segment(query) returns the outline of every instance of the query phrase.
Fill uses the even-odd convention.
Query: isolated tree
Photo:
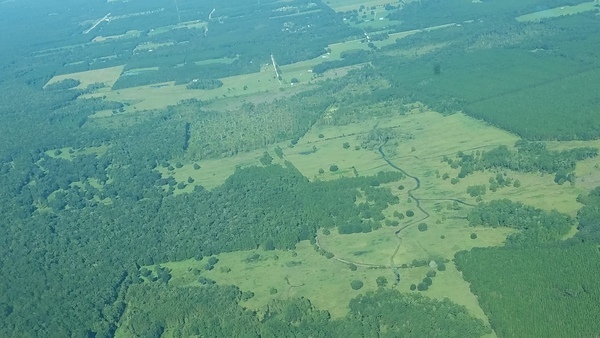
[[[418,228],[419,231],[423,232],[427,230],[428,228],[427,224],[425,223],[419,223],[417,228]]]
[[[353,280],[351,283],[351,288],[354,290],[358,290],[362,288],[364,284],[362,281],[358,280]]]
[[[264,248],[264,250],[270,251],[275,250],[275,247],[274,242],[272,238],[270,238],[266,240],[263,246]]]
[[[343,148],[345,149],[349,149],[350,147],[350,146],[349,142],[344,142],[343,144]]]
[[[379,288],[381,288],[385,287],[388,283],[388,282],[387,278],[383,276],[378,276],[376,280],[376,283]]]
[[[471,233],[470,236],[471,239],[476,239],[477,238],[477,234],[475,233]]]
[[[335,172],[339,170],[338,166],[334,164],[335,165],[331,165],[329,169],[331,172]]]
[[[414,212],[412,210],[408,210],[405,212],[407,217],[412,217],[414,216]]]

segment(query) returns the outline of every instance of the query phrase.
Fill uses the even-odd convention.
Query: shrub
[[[472,239],[476,239],[477,238],[477,234],[475,233],[471,233],[470,238]]]
[[[418,226],[418,230],[422,232],[426,231],[428,228],[427,224],[425,223],[419,223]]]
[[[351,288],[354,290],[358,290],[362,288],[364,284],[362,281],[358,280],[353,280],[351,283]]]
[[[331,172],[335,172],[339,170],[338,166],[334,164],[335,165],[331,165],[329,169]]]
[[[410,290],[412,291],[416,290],[417,286],[415,284],[411,284],[410,286]]]

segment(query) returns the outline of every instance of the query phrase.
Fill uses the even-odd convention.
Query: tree
[[[194,164],[193,166],[194,170],[199,170],[201,168],[199,164],[195,163]]]
[[[428,228],[427,224],[422,222],[423,223],[419,223],[417,228],[418,228],[419,231],[422,232],[426,231]]]
[[[417,290],[420,291],[425,291],[427,290],[429,286],[426,283],[422,282],[417,285]]]
[[[477,234],[475,233],[471,233],[470,236],[471,239],[476,239],[477,238]]]
[[[350,262],[349,267],[351,271],[355,271],[357,270],[357,266],[355,264],[351,263]]]
[[[320,168],[318,171],[319,174],[323,174],[324,173],[324,169]]]
[[[412,217],[414,216],[414,212],[411,210],[407,210],[405,213],[407,217]]]
[[[267,152],[265,151],[260,159],[261,164],[265,165],[266,166],[271,164],[273,160],[272,156]]]
[[[416,290],[417,286],[417,285],[413,283],[413,284],[410,285],[410,290],[412,291]]]
[[[388,282],[387,278],[383,276],[378,276],[376,280],[376,283],[379,288],[382,288],[386,286]]]
[[[274,238],[268,238],[264,244],[263,246],[265,251],[271,251],[275,250],[275,245],[273,239]]]
[[[362,281],[358,280],[353,280],[351,283],[351,288],[354,290],[358,290],[362,288],[364,284]]]
[[[339,170],[338,166],[334,164],[335,165],[331,165],[329,169],[331,172],[335,172]]]
[[[350,147],[350,146],[349,142],[344,142],[343,144],[343,148],[345,149],[349,149]]]

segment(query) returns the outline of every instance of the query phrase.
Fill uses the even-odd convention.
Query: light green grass
[[[365,10],[369,15],[372,6],[376,6],[378,11],[383,11],[383,7],[387,4],[397,6],[401,4],[397,1],[389,0],[368,0],[364,1],[358,0],[329,0],[325,2],[333,9],[338,12],[344,12],[348,11],[357,10],[363,5],[366,7]],[[409,0],[404,2],[410,2]]]
[[[71,147],[67,147],[56,149],[49,150],[44,153],[53,158],[60,158],[68,160],[72,160],[74,158],[78,156],[84,155],[88,155],[92,154],[97,156],[101,156],[105,154],[109,149],[110,145],[101,145],[103,146],[92,147],[88,147],[77,149]],[[58,155],[55,155],[56,150],[60,150],[62,152]]]
[[[253,166],[251,165],[261,166],[260,159],[265,151],[269,152],[273,158],[273,163],[280,163],[284,162],[277,158],[273,150],[276,145],[273,146],[239,154],[235,156],[218,159],[209,159],[190,162],[191,161],[173,159],[169,163],[175,167],[176,162],[181,162],[183,166],[170,171],[160,165],[157,169],[165,179],[170,176],[175,178],[178,183],[183,181],[187,186],[183,189],[176,189],[174,193],[176,194],[192,192],[195,186],[200,185],[209,190],[222,184],[228,177],[232,175],[237,167]],[[189,177],[193,178],[194,182],[190,184],[186,183]],[[201,165],[199,170],[194,169],[194,163]]]
[[[219,261],[212,271],[202,271],[201,275],[214,280],[223,285],[231,284],[236,285],[244,291],[254,291],[255,297],[241,304],[255,310],[263,308],[271,299],[282,299],[294,297],[307,297],[318,309],[327,310],[335,317],[341,317],[347,313],[349,301],[361,293],[376,289],[375,279],[382,275],[389,279],[394,277],[389,270],[368,269],[360,268],[356,271],[351,271],[348,266],[333,259],[327,259],[317,253],[306,240],[297,245],[295,252],[297,256],[293,257],[293,252],[277,250],[273,251],[242,251],[218,255]],[[180,262],[161,264],[172,269],[172,285],[199,285],[197,278],[188,268],[201,268],[206,265],[206,259],[200,262],[192,260]],[[361,290],[355,291],[351,289],[350,282],[355,279],[362,280],[365,284]],[[254,253],[260,254],[261,260],[254,262],[245,262],[245,260]],[[221,272],[221,267],[227,267],[231,269],[229,273]],[[277,294],[270,294],[271,287],[277,289]],[[296,266],[291,266],[290,262],[302,262]]]
[[[152,29],[148,34],[149,37],[155,36],[169,31],[175,29],[183,28],[194,29],[203,29],[209,24],[200,20],[195,20],[193,21],[182,22],[175,25],[163,26]]]
[[[131,104],[130,106],[125,108],[126,113],[138,110],[155,109],[177,104],[179,101],[193,98],[201,100],[210,100],[231,97],[236,97],[243,98],[258,94],[258,95],[274,91],[284,90],[289,84],[280,84],[274,76],[274,72],[271,68],[265,67],[261,72],[254,73],[222,78],[223,86],[212,90],[188,90],[185,85],[176,85],[172,82],[135,87],[88,95],[92,97],[100,95],[108,97],[106,99],[121,102],[127,102]]]
[[[521,22],[532,21],[537,21],[549,18],[567,15],[571,15],[583,12],[595,10],[597,9],[596,5],[597,3],[596,1],[592,1],[579,4],[572,6],[563,6],[541,11],[536,12],[516,17],[516,20]]]
[[[49,85],[69,78],[78,80],[82,83],[75,88],[82,89],[93,83],[103,83],[109,88],[116,82],[123,70],[124,66],[117,66],[113,67],[100,69],[81,72],[59,75],[55,76],[47,82],[44,88]]]

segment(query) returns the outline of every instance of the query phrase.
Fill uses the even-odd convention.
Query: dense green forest
[[[391,149],[412,138],[411,130],[378,127],[379,119],[408,114],[417,107],[428,107],[447,115],[460,111],[522,137],[513,148],[502,145],[486,151],[440,155],[440,159],[459,171],[458,180],[485,170],[554,174],[556,184],[583,191],[577,199],[581,206],[576,217],[508,200],[494,200],[476,205],[451,220],[466,226],[515,228],[502,247],[474,249],[457,253],[454,260],[499,337],[557,337],[598,335],[598,245],[600,241],[600,187],[588,192],[574,174],[579,163],[597,160],[597,148],[579,147],[564,151],[549,151],[544,140],[600,140],[597,84],[600,79],[600,35],[597,10],[533,22],[518,22],[515,16],[583,1],[486,1],[478,2],[426,0],[384,5],[386,27],[376,31],[357,29],[358,13],[335,12],[325,1],[292,0],[230,1],[49,1],[19,0],[0,3],[0,158],[0,337],[113,337],[118,328],[131,337],[191,336],[226,337],[479,337],[491,331],[467,309],[447,299],[437,300],[387,287],[368,292],[358,280],[346,315],[336,319],[304,297],[274,300],[257,310],[244,307],[252,292],[205,279],[198,285],[181,287],[170,284],[171,273],[159,264],[193,259],[210,263],[215,254],[245,250],[293,250],[301,241],[315,242],[319,230],[337,235],[373,233],[387,223],[397,233],[413,225],[427,235],[437,224],[417,220],[421,202],[408,198],[416,206],[392,221],[389,210],[404,202],[394,188],[408,176],[387,167],[373,167],[369,176],[327,161],[328,179],[309,179],[286,158],[312,129],[372,122],[364,133],[344,134],[338,151],[348,151],[347,159],[370,155],[384,144]],[[335,43],[356,43],[336,60],[325,59],[308,67],[317,81],[291,93],[284,88],[268,97],[202,101],[189,99],[167,107],[125,113],[132,102],[113,102],[101,96],[92,99],[85,95],[98,89],[115,90],[169,81],[186,86],[189,93],[220,89],[226,77],[257,72],[274,57],[281,66],[326,56]],[[232,157],[252,151],[264,153],[210,190],[200,185],[181,193],[194,180],[178,181],[162,169],[197,162]],[[80,89],[81,80],[70,78],[45,86],[52,76],[122,65],[123,71],[112,87],[97,82]],[[423,28],[408,37],[388,40],[393,33]],[[492,184],[517,186],[499,173]],[[449,23],[460,23],[444,29],[422,29]],[[320,144],[314,143],[312,153],[320,157]],[[571,239],[563,239],[576,226],[578,231]],[[93,117],[96,112],[108,112],[108,118]],[[407,269],[428,265],[425,259]],[[147,278],[153,268],[157,279]],[[469,188],[474,197],[479,188]]]
[[[489,317],[493,328],[500,337],[538,337],[595,336],[600,330],[597,308],[600,286],[597,279],[590,275],[600,270],[597,244],[573,245],[557,243],[545,245],[534,245],[526,247],[482,248],[466,252],[461,252],[456,255],[456,263],[466,278],[471,284],[472,291],[478,295],[482,307]]]
[[[239,304],[243,292],[232,286],[223,287],[211,285],[198,288],[175,288],[155,283],[145,283],[132,286],[128,295],[128,303],[131,308],[129,317],[124,318],[126,332],[138,337],[160,337],[163,332],[168,331],[175,337],[188,337],[200,334],[205,337],[296,337],[300,336],[323,337],[338,337],[342,336],[359,337],[417,337],[424,335],[431,337],[479,337],[487,331],[483,323],[470,317],[463,308],[451,302],[432,300],[417,294],[406,295],[394,290],[381,290],[359,296],[351,301],[349,315],[341,319],[331,319],[329,313],[315,309],[309,300],[302,298],[271,302],[262,314],[243,309]],[[187,323],[183,325],[177,323],[183,319]],[[167,307],[177,311],[164,311]]]

